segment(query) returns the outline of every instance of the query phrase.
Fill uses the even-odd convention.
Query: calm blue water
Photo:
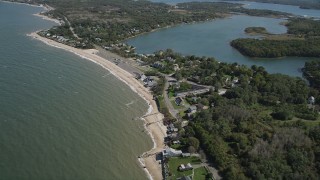
[[[320,18],[320,10],[310,9],[302,9],[297,6],[287,5],[274,4],[266,3],[260,3],[254,2],[243,1],[239,2],[246,5],[243,7],[250,9],[265,9],[277,11],[290,13],[296,15],[309,17]]]
[[[254,65],[264,66],[270,73],[281,73],[293,76],[300,76],[302,75],[299,69],[303,67],[305,62],[315,59],[311,58],[289,57],[273,59],[253,58],[245,57],[229,45],[230,41],[239,38],[250,37],[243,32],[246,27],[257,26],[265,27],[269,32],[279,34],[286,32],[286,27],[279,24],[279,23],[285,20],[271,18],[244,16],[233,16],[230,18],[224,19],[220,19],[209,22],[176,26],[176,27],[169,28],[146,34],[130,39],[125,42],[138,48],[135,50],[139,53],[152,53],[156,51],[170,48],[180,53],[188,55],[195,54],[193,55],[213,57],[220,61],[225,62],[244,64],[249,66]],[[280,7],[290,13],[299,13],[312,12],[316,11],[315,16],[320,16],[320,10],[313,10],[297,9],[297,6],[292,6],[261,3],[253,3],[255,8],[259,7],[269,9]],[[178,0],[172,2],[179,2],[186,1],[188,0]]]
[[[264,66],[270,73],[281,73],[296,76],[302,76],[298,69],[304,66],[305,61],[307,61],[311,58],[296,58],[266,59],[256,59],[243,56],[236,50],[229,45],[230,41],[237,38],[250,37],[243,32],[246,27],[257,26],[266,27],[267,30],[273,33],[286,33],[286,27],[278,24],[284,20],[260,17],[240,16],[232,16],[231,18],[225,19],[219,19],[209,22],[194,24],[182,25],[171,28],[163,29],[155,32],[142,35],[128,40],[127,43],[138,48],[135,50],[139,53],[152,53],[156,51],[169,48],[186,55],[192,55],[214,57],[220,61],[233,63],[234,62],[238,62],[239,64]]]
[[[36,30],[52,27],[52,23],[31,15],[43,9],[22,5],[18,5],[0,2],[0,137],[0,179],[6,180],[17,179],[58,179],[146,179],[146,175],[140,167],[136,157],[153,146],[151,140],[143,131],[144,129],[141,121],[132,121],[132,118],[142,116],[147,110],[147,104],[123,83],[95,64],[62,50],[50,47],[25,35]]]

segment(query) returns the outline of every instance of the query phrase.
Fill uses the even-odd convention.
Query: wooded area
[[[230,44],[244,55],[252,57],[265,57],[270,58],[288,56],[311,57],[320,57],[320,21],[310,19],[294,18],[289,20],[289,21],[286,25],[288,29],[287,34],[288,34],[287,39],[280,39],[282,40],[264,38],[264,39],[245,38],[233,40]]]
[[[320,130],[318,108],[320,101],[319,90],[308,87],[307,83],[302,79],[279,74],[268,74],[263,67],[254,66],[250,68],[236,64],[219,63],[212,58],[189,56],[183,57],[169,50],[162,55],[173,57],[181,69],[174,74],[182,78],[186,78],[201,84],[212,85],[217,89],[223,87],[229,88],[223,96],[214,91],[198,96],[199,102],[212,106],[208,109],[199,111],[188,125],[179,132],[182,148],[189,149],[192,144],[189,139],[200,142],[200,146],[217,166],[225,179],[318,179],[320,171]],[[313,73],[320,72],[320,66],[317,61],[317,66],[306,64],[306,69],[313,67]],[[231,87],[230,80],[236,77],[240,80]],[[309,101],[311,96],[315,98],[315,104]]]

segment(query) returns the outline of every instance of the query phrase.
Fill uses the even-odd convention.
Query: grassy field
[[[184,171],[179,171],[178,168],[181,164],[185,164],[189,163],[193,164],[197,164],[201,163],[200,159],[196,157],[173,157],[175,158],[170,158],[168,164],[171,175],[169,178],[169,179],[173,179],[171,180],[184,176],[188,176],[192,174],[192,170]]]
[[[208,175],[207,169],[206,171],[205,167],[199,167],[201,168],[194,169],[194,175],[193,180],[205,180],[206,178],[207,173]]]

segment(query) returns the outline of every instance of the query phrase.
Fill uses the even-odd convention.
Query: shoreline
[[[145,100],[149,106],[148,111],[141,118],[144,122],[144,126],[147,131],[153,142],[153,146],[152,149],[145,152],[140,156],[139,156],[138,160],[146,174],[149,179],[163,179],[162,174],[162,170],[161,165],[156,159],[156,154],[160,152],[165,147],[164,140],[166,133],[166,127],[160,123],[163,119],[163,115],[159,112],[155,101],[153,100],[153,96],[149,90],[142,85],[138,80],[133,77],[133,75],[119,67],[110,61],[103,58],[97,55],[98,50],[94,49],[77,49],[73,47],[42,37],[35,32],[26,35],[40,41],[50,46],[65,50],[92,62],[98,65],[107,70],[111,73],[117,78],[129,86],[131,90],[132,90]]]
[[[21,2],[17,2],[2,0],[0,0],[0,2],[8,3],[20,5],[25,5],[33,7],[40,7],[45,9],[46,11],[46,7],[44,7],[41,3],[40,5],[34,4],[25,3]]]
[[[59,21],[59,20],[51,18],[40,13],[43,13],[41,12],[39,13],[33,14],[35,16],[39,17],[44,20],[51,21],[59,25],[59,26],[63,24]],[[44,11],[42,12],[44,12],[48,11],[46,10]]]
[[[162,168],[156,160],[156,154],[162,151],[165,146],[164,141],[165,136],[166,138],[166,127],[162,124],[158,123],[163,121],[164,116],[159,112],[155,101],[154,101],[152,93],[146,88],[134,77],[127,71],[119,67],[113,63],[109,60],[97,55],[99,51],[95,49],[83,50],[85,49],[79,49],[63,44],[41,36],[37,34],[37,31],[26,35],[44,43],[50,46],[64,50],[72,53],[80,57],[90,61],[98,65],[107,70],[118,79],[123,82],[130,87],[131,90],[138,94],[141,98],[145,100],[149,107],[147,111],[141,118],[144,122],[144,127],[147,132],[153,143],[153,147],[149,150],[142,153],[137,159],[141,167],[145,173],[148,179],[153,180],[163,180],[162,172]],[[40,13],[55,9],[47,5],[35,5],[24,3],[15,3],[20,4],[37,7],[42,7],[44,10],[39,13],[33,15],[41,18],[45,20],[51,21],[61,25],[61,23],[58,19],[51,18]],[[145,154],[153,154],[153,155],[144,157]],[[14,2],[3,1],[3,2],[14,3]]]

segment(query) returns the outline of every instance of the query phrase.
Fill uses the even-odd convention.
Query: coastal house
[[[167,148],[162,151],[163,158],[164,157],[177,157],[182,155],[182,151],[180,150],[176,150],[172,148],[167,147]]]
[[[168,125],[167,130],[169,133],[176,132],[178,132],[178,128],[175,127],[174,124],[173,125],[172,123]]]
[[[169,56],[170,57],[165,58],[170,62],[175,62],[175,59]]]
[[[182,143],[178,140],[174,141],[173,140],[173,144],[180,144]],[[183,155],[183,154],[182,153],[182,155]]]
[[[180,165],[179,168],[180,171],[185,171],[193,169],[192,165],[189,163],[185,165],[183,164]]]
[[[162,68],[165,66],[159,62],[156,62],[152,64],[151,67],[158,68],[156,69]]]
[[[184,163],[183,165],[182,163],[179,167],[180,172],[181,171],[184,171],[185,169]]]
[[[175,93],[175,96],[184,97],[188,95],[192,95],[194,96],[206,93],[210,91],[210,88],[204,88],[202,89],[192,90],[184,92]]]
[[[188,113],[191,113],[192,114],[197,112],[197,107],[194,105],[190,106],[188,109]]]
[[[173,64],[173,68],[175,72],[176,71],[180,70],[179,65],[177,64]]]
[[[236,77],[234,77],[232,81],[234,84],[238,83],[239,81],[240,80]]]
[[[218,92],[219,95],[221,95],[225,94],[227,90],[225,89],[219,89]]]
[[[182,106],[183,101],[181,97],[177,97],[176,99],[175,97],[175,101],[176,105],[180,106],[181,104]]]
[[[171,83],[171,85],[172,85],[174,89],[179,89],[180,87],[180,83],[178,82],[174,82],[176,83]],[[175,94],[176,94],[176,93],[175,92]]]
[[[190,157],[191,155],[191,153],[182,153],[182,157]]]
[[[189,123],[189,121],[185,121],[187,120],[181,122],[181,127],[184,127],[188,125]]]
[[[315,98],[312,96],[311,95],[308,99],[308,103],[311,104],[315,104]]]
[[[170,133],[172,134],[168,134],[167,137],[169,139],[174,140],[172,139],[177,139],[178,138],[178,134],[176,133]]]
[[[156,85],[157,84],[156,80],[155,82],[153,78],[149,76],[143,77],[141,75],[141,80],[143,78],[144,79],[143,82],[145,87],[152,87]]]
[[[143,81],[147,78],[147,75],[146,77],[143,73],[140,77],[140,80]]]
[[[194,113],[187,113],[186,115],[190,121],[191,120],[194,118]]]
[[[156,84],[156,81],[152,80],[149,80],[146,85],[148,87],[152,87],[156,86],[157,82]]]

